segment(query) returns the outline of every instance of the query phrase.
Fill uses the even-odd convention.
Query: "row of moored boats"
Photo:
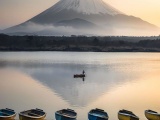
[[[34,109],[23,111],[19,113],[19,119],[22,120],[44,120],[46,116],[46,114],[43,110],[39,109],[35,108],[37,109]],[[70,109],[61,109],[63,110],[56,111],[55,114],[55,119],[58,120],[76,120],[77,116],[77,114],[74,110]],[[88,115],[88,119],[91,120],[108,120],[109,118],[108,114],[104,110],[96,108],[89,111]],[[14,120],[16,116],[16,112],[15,111],[11,109],[6,108],[4,109],[0,109],[0,120]],[[118,113],[118,119],[121,120],[139,120],[139,116],[138,118],[133,112],[126,110],[120,110]],[[145,115],[148,120],[160,120],[160,114],[154,111],[150,110],[145,110]]]

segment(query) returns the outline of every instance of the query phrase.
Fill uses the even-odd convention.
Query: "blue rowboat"
[[[76,120],[77,116],[77,114],[74,110],[70,109],[63,109],[61,110],[60,110],[56,112],[55,111],[55,116],[56,120]]]
[[[0,120],[14,120],[14,119],[16,115],[15,111],[11,109],[6,108],[4,109],[0,109]]]
[[[107,112],[104,111],[104,110],[96,108],[96,109],[89,110],[91,111],[88,113],[88,119],[91,120],[108,120],[109,117],[108,116]]]

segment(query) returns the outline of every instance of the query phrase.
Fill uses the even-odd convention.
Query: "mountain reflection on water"
[[[84,107],[94,101],[106,92],[108,92],[110,88],[119,83],[125,81],[125,79],[121,80],[119,79],[113,80],[114,73],[104,68],[102,70],[100,74],[98,73],[99,74],[95,73],[98,71],[91,69],[97,69],[92,67],[91,68],[84,65],[75,65],[69,64],[71,65],[53,65],[52,67],[48,68],[39,68],[39,70],[33,71],[32,70],[31,76],[35,79],[39,81],[54,91],[71,105],[74,106],[80,107]],[[83,78],[73,78],[73,74],[76,72],[77,73],[81,73],[84,68],[87,74],[84,82],[83,80],[81,79]]]
[[[122,73],[117,72],[113,72],[106,67],[104,67],[100,65],[99,68],[96,66],[92,65],[88,65],[82,64],[84,65],[78,64],[53,64],[43,65],[32,63],[22,65],[7,63],[11,65],[10,66],[15,67],[31,76],[34,80],[39,81],[39,82],[53,90],[59,96],[66,101],[72,106],[83,107],[87,106],[90,103],[94,101],[98,98],[105,93],[109,91],[109,89],[116,85],[118,85],[121,83],[125,82],[126,80],[122,74],[122,78],[117,78],[117,75]],[[86,76],[84,80],[84,82],[82,78],[73,78],[73,75],[79,73],[77,74],[82,73],[83,68],[85,70],[86,74]]]
[[[9,53],[0,53],[0,73],[1,77],[0,84],[0,94],[3,98],[1,99],[0,106],[5,107],[11,107],[19,112],[22,110],[29,109],[33,107],[38,107],[44,109],[47,113],[47,119],[54,119],[54,111],[64,108],[71,108],[75,109],[78,113],[78,119],[81,120],[87,119],[87,113],[90,109],[98,107],[104,109],[109,112],[109,117],[113,119],[117,119],[117,114],[118,110],[123,108],[127,109],[132,110],[139,116],[144,119],[145,118],[143,114],[144,110],[150,108],[156,110],[160,110],[158,106],[160,98],[160,94],[154,92],[160,90],[159,86],[160,84],[159,80],[160,60],[159,54],[143,53],[74,53],[70,52],[66,53],[60,52],[23,52],[21,53],[17,52]],[[80,78],[75,79],[72,75],[82,73],[82,70],[85,70],[86,74],[84,81]],[[11,93],[7,90],[13,90],[12,96]]]

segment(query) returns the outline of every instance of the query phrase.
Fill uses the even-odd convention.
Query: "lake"
[[[55,111],[65,108],[70,108],[75,110],[78,114],[77,120],[88,120],[87,115],[90,110],[94,108],[100,108],[106,110],[109,116],[109,120],[118,120],[117,114],[120,109],[126,109],[132,111],[143,120],[147,120],[144,115],[144,110],[151,109],[160,112],[160,64],[160,53],[120,53],[84,52],[0,52],[0,108],[5,108],[7,107],[13,109],[18,113],[21,111],[33,108],[39,108],[44,110],[47,113],[46,120],[55,120]],[[84,69],[86,73],[86,78],[84,79],[79,78],[75,79],[72,75],[81,73]],[[16,119],[18,119],[18,115],[17,113]]]

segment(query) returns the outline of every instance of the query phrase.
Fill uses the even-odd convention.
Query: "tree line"
[[[105,36],[107,37],[93,36],[89,37],[85,36],[72,36],[68,37],[64,36],[11,36],[4,34],[0,34],[0,51],[86,51],[105,52],[146,52],[150,51],[155,52],[159,52],[160,50],[160,39],[156,37],[135,37],[117,36]]]

